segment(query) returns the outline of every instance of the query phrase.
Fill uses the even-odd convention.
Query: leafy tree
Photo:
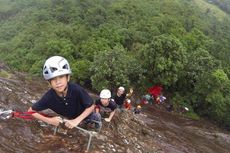
[[[211,72],[216,69],[221,67],[220,62],[221,61],[216,60],[207,50],[199,48],[199,49],[196,50],[190,53],[188,53],[187,58],[187,62],[184,69],[183,73],[178,81],[176,82],[177,90],[179,90],[183,92],[183,96],[185,93],[189,93],[189,96],[194,89],[196,85],[200,80],[202,78],[207,74],[205,73]]]
[[[109,40],[108,40],[104,38],[98,37],[99,38],[90,37],[92,38],[85,40],[87,41],[83,41],[80,45],[78,51],[79,49],[79,55],[78,55],[80,58],[87,59],[92,62],[94,59],[94,55],[98,53],[99,52],[106,50],[110,48],[108,44],[109,44]]]
[[[194,29],[190,31],[192,32],[187,33],[183,39],[183,43],[189,52],[193,52],[198,49],[202,48],[204,49],[208,48],[208,46],[212,43],[210,39],[206,36],[204,35],[202,31],[201,31],[196,28],[194,28]]]
[[[154,38],[151,43],[144,48],[140,53],[139,57],[141,60],[142,68],[146,70],[144,74],[145,78],[146,76],[147,81],[150,85],[158,83],[169,86],[176,82],[180,76],[186,62],[186,53],[185,49],[178,39],[177,40],[174,36],[168,35],[162,35]]]
[[[91,62],[87,60],[81,59],[75,60],[73,59],[69,61],[71,66],[72,71],[74,78],[74,80],[81,84],[82,85],[84,85],[84,81],[86,81],[89,77],[90,79],[91,74],[90,72]]]
[[[137,79],[138,81],[141,74],[141,69],[137,69],[139,68],[137,63],[135,63],[135,60],[127,55],[126,56],[126,52],[124,48],[120,46],[116,46],[115,48],[108,50],[103,51],[95,55],[94,60],[94,61],[91,66],[92,76],[91,75],[92,83],[93,87],[99,91],[103,88],[106,88],[113,89],[121,85],[125,86],[129,86],[130,84],[130,77],[132,76],[131,80],[132,79]]]
[[[49,54],[49,56],[60,54],[60,55],[65,56],[73,55],[74,51],[75,51],[75,47],[74,46],[69,40],[65,39],[59,39],[55,40],[51,40],[47,42],[47,51]]]
[[[224,122],[228,120],[229,120],[229,115],[230,115],[229,111],[230,101],[230,81],[229,79],[222,69],[217,69],[209,73],[206,74],[199,82],[195,90],[198,96],[196,100],[197,100],[197,110],[201,115],[210,117],[211,118],[217,121],[222,122],[227,125],[229,126],[229,122]]]

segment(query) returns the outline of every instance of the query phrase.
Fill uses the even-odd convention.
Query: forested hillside
[[[0,60],[10,65],[13,69],[40,75],[44,61],[50,56],[55,55],[61,55],[67,58],[70,62],[73,72],[73,79],[82,84],[85,82],[92,82],[92,88],[99,91],[104,87],[111,89],[120,85],[127,87],[134,86],[137,90],[144,91],[149,87],[155,84],[162,84],[167,92],[171,93],[170,99],[176,107],[180,105],[188,106],[190,110],[216,121],[225,127],[230,128],[230,63],[229,59],[230,55],[230,18],[229,14],[222,10],[213,2],[202,0],[100,0],[0,0]]]

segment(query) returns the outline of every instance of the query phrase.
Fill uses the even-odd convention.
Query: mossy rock
[[[0,70],[0,77],[6,78],[10,78],[11,76],[8,72],[4,70]]]

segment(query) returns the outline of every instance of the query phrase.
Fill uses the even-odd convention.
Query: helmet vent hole
[[[61,68],[66,69],[68,69],[68,65],[66,64]]]
[[[50,67],[50,69],[52,73],[58,69],[54,67]]]

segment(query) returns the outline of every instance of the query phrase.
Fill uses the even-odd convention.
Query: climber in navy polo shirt
[[[51,88],[44,94],[42,98],[33,105],[28,111],[33,111],[38,112],[49,108],[61,116],[47,117],[42,115],[38,113],[34,113],[33,116],[37,119],[41,120],[49,124],[56,126],[63,122],[62,118],[65,117],[65,127],[72,128],[78,126],[80,122],[87,119],[92,120],[99,120],[97,114],[93,112],[95,106],[92,99],[84,89],[80,86],[76,84],[69,83],[71,71],[68,61],[64,58],[60,56],[53,56],[46,60],[43,69],[43,76],[48,82]]]

